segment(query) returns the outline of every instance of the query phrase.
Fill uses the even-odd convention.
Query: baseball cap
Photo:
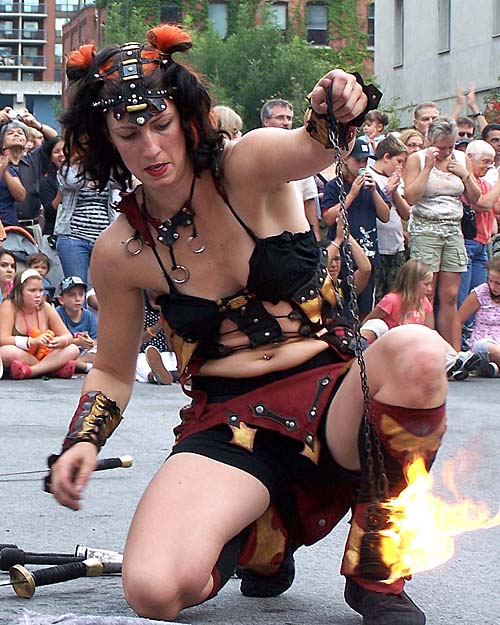
[[[87,286],[80,277],[76,276],[68,276],[62,280],[59,286],[59,294],[61,295],[67,291],[75,286],[83,286],[85,291],[87,291]]]
[[[349,155],[355,158],[360,159],[368,158],[370,156],[369,147],[368,143],[363,140],[359,138],[356,141],[352,151]]]
[[[462,145],[467,145],[473,140],[467,137],[458,137],[455,143],[455,147],[464,146]]]

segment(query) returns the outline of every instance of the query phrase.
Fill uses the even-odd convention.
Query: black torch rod
[[[5,585],[12,585],[17,595],[24,598],[28,598],[32,597],[37,587],[47,585],[58,583],[84,577],[100,576],[106,573],[117,573],[121,572],[121,565],[105,565],[96,559],[88,559],[81,562],[68,563],[35,571],[29,571],[21,565],[16,565],[10,568],[10,581],[4,582],[0,582],[0,586]]]
[[[16,548],[5,548],[0,550],[0,570],[4,571],[8,571],[12,566],[17,565],[33,564],[40,565],[55,565],[76,562],[81,562],[87,559],[83,556],[76,556],[68,554],[45,553],[41,554],[30,552],[25,552],[24,550]]]

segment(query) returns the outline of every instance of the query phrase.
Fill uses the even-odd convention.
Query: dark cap
[[[363,140],[359,138],[356,140],[353,151],[348,155],[358,159],[364,159],[369,157],[370,155],[369,147],[368,143]]]
[[[455,147],[457,148],[460,146],[468,145],[472,140],[471,138],[465,137],[458,137],[455,143]]]
[[[66,292],[72,288],[76,286],[83,286],[84,290],[87,291],[87,286],[80,277],[76,276],[68,276],[62,280],[59,286],[59,294],[61,295]]]

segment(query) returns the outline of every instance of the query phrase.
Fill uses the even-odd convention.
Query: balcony
[[[0,57],[0,66],[5,66],[14,69],[20,68],[25,69],[46,69],[45,57],[41,55],[15,55],[9,56],[5,55],[5,56]]]
[[[45,3],[25,3],[13,1],[9,2],[5,0],[0,0],[0,15],[24,15],[28,14],[31,16],[36,15],[47,16],[47,9]]]
[[[46,30],[16,29],[10,29],[0,28],[0,41],[18,41],[29,40],[30,42],[35,41],[46,42]]]

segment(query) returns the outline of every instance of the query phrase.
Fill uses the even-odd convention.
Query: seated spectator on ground
[[[495,257],[487,262],[486,266],[488,274],[486,282],[475,287],[462,304],[457,314],[456,329],[457,336],[461,336],[462,326],[470,317],[475,316],[474,326],[469,341],[470,349],[481,358],[478,374],[487,377],[498,377],[500,365],[500,257]]]
[[[0,247],[0,303],[4,300],[8,298],[12,289],[14,279],[17,267],[16,259],[13,253]]]
[[[0,303],[0,356],[4,365],[10,369],[10,378],[18,380],[46,375],[62,378],[70,378],[75,370],[75,360],[78,356],[78,348],[72,344],[72,337],[54,308],[43,299],[43,278],[35,269],[27,269],[15,277],[13,287],[8,299]]]
[[[38,252],[29,255],[26,259],[26,268],[31,268],[36,270],[43,277],[44,291],[44,296],[46,301],[52,305],[54,301],[55,289],[46,277],[50,270],[51,265],[50,260],[47,255],[42,252]]]
[[[377,234],[376,219],[386,223],[389,219],[390,213],[389,203],[374,181],[373,177],[366,169],[369,152],[368,144],[358,138],[352,151],[344,160],[342,164],[346,197],[346,208],[348,212],[351,233],[370,261],[372,269],[378,264],[379,255]],[[329,226],[327,237],[331,241],[336,238],[337,222],[340,211],[340,193],[336,177],[328,182],[325,188],[321,204],[323,221]],[[374,281],[372,272],[367,286],[358,296],[358,301],[360,317],[363,317],[373,309]]]
[[[84,308],[87,286],[78,276],[71,276],[64,279],[60,284],[58,297],[59,303],[56,310],[72,337],[71,343],[79,347],[79,355],[76,361],[76,371],[87,373],[92,367],[95,358],[97,342],[97,323],[93,313]]]
[[[424,325],[434,330],[434,320],[433,307],[429,299],[432,289],[433,274],[428,265],[416,259],[410,259],[401,268],[398,274],[394,290],[383,297],[366,317],[361,330],[366,337],[366,331],[373,331],[377,339],[387,331],[402,325],[411,324]],[[449,379],[460,380],[466,379],[471,371],[477,367],[479,359],[472,351],[458,352],[448,343],[448,352],[446,358],[446,371]]]
[[[144,331],[141,341],[141,348],[137,358],[135,378],[137,382],[164,385],[168,385],[177,380],[177,362],[174,352],[169,351],[160,317],[160,308],[154,301],[160,293],[153,291],[143,290],[144,302]]]

